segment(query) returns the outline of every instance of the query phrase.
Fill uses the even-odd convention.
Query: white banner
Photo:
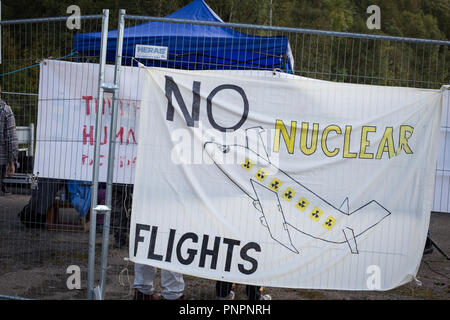
[[[65,62],[59,61],[46,60],[41,62],[40,74],[36,149],[34,171],[40,177],[82,180],[88,181],[92,180],[98,88],[98,64]],[[116,136],[116,150],[114,176],[114,181],[121,183],[133,183],[136,158],[136,142],[138,138],[137,121],[140,105],[140,92],[142,79],[142,71],[137,68],[121,67],[121,83],[126,84],[120,87],[118,105],[118,118]],[[100,181],[106,181],[106,175],[110,133],[109,127],[112,108],[112,94],[105,93],[102,108],[101,144],[100,155],[100,168],[99,177]],[[105,83],[113,83],[114,65],[106,65],[105,72]]]
[[[443,96],[440,91],[313,81],[297,77],[261,77],[243,74],[149,68],[145,77],[140,122],[140,137],[138,150],[131,224],[129,255],[132,261],[196,276],[226,281],[278,287],[357,290],[387,290],[408,282],[416,275],[422,256],[432,205]]]

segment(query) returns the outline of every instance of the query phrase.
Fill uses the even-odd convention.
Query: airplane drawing
[[[352,254],[359,254],[357,238],[378,224],[391,214],[388,210],[374,199],[356,209],[351,211],[347,197],[338,208],[271,162],[263,143],[262,151],[258,153],[250,145],[248,137],[244,145],[236,144],[225,145],[214,141],[207,141],[203,146],[205,151],[220,171],[246,195],[260,214],[260,220],[263,226],[267,228],[271,238],[287,249],[298,255],[299,251],[293,241],[291,235],[295,232],[299,232],[307,236],[329,243],[347,245]],[[260,127],[246,129],[249,130],[258,129],[258,143],[262,143],[262,139],[259,135]],[[237,155],[244,160],[236,164]]]

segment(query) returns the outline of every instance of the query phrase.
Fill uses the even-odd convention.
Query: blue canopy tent
[[[137,65],[133,59],[136,55],[136,44],[163,47],[167,50],[167,59],[163,60],[153,59],[138,59],[143,65],[170,68],[197,70],[225,69],[230,70],[246,69],[267,70],[279,69],[289,73],[293,72],[294,64],[288,39],[284,36],[267,37],[245,34],[228,27],[161,22],[152,21],[124,29],[123,54],[123,65]],[[224,23],[203,0],[196,0],[168,16],[168,18]],[[101,34],[97,33],[79,33],[74,36],[74,49],[84,55],[99,55]],[[117,30],[108,33],[107,61],[114,62],[117,37]]]

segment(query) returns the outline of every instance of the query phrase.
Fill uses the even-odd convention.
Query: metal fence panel
[[[275,70],[271,65],[278,65],[277,70],[315,79],[363,84],[414,87],[437,89],[450,82],[449,53],[450,42],[442,41],[415,39],[288,28],[197,21],[125,15],[125,28],[140,26],[140,34],[150,34],[139,36],[137,43],[164,46],[170,43],[182,48],[179,52],[168,52],[167,59],[151,60],[135,58],[135,44],[132,33],[123,39],[123,52],[116,62],[116,66],[136,67],[139,62],[153,66],[183,69],[210,70]],[[132,263],[120,262],[129,255],[125,249],[115,249],[110,251],[109,259],[113,261],[108,276],[110,287],[106,289],[109,296],[118,297],[117,272],[119,272],[120,285],[130,290],[121,298],[130,298],[132,282],[133,267]],[[294,63],[294,70],[284,67],[288,54],[273,56],[265,60],[243,67],[243,63],[253,58],[251,51],[261,47],[262,41],[258,36],[274,38],[273,46],[282,46],[287,38]],[[238,38],[224,40],[234,53],[235,59],[222,60],[211,56],[210,52],[215,52],[215,57],[220,57],[224,46],[212,45],[208,46],[208,41],[212,42],[208,36],[198,36],[196,27],[199,25],[230,30],[235,34],[241,34]],[[215,299],[215,281],[185,275],[186,291],[191,299]],[[128,192],[114,194],[115,201],[122,199],[127,200],[126,213],[123,217],[129,217],[130,199],[132,192],[131,186]],[[281,296],[292,298],[291,290],[271,288],[271,292],[278,293],[282,292]],[[237,291],[237,298],[246,299],[245,289]],[[437,211],[450,211],[449,207],[442,202]],[[448,119],[442,126],[448,141]],[[168,31],[175,35],[167,37],[163,42],[161,35]],[[444,199],[449,197],[443,186],[437,193],[444,194]],[[437,175],[445,171],[442,166],[437,168]],[[181,30],[185,32],[184,36],[174,34]],[[155,28],[162,34],[153,34]],[[186,56],[195,56],[195,59],[186,59]],[[118,83],[123,89],[127,83]],[[448,148],[446,140],[444,140],[444,148]],[[122,228],[124,236],[128,230]],[[118,144],[111,139],[110,144]],[[118,224],[112,228],[118,230]],[[154,284],[158,288],[159,282]]]
[[[99,54],[81,54],[73,50],[73,37],[76,32],[101,32],[103,15],[80,16],[80,29],[69,29],[67,25],[67,17],[1,21],[2,57],[0,68],[0,79],[2,90],[2,98],[12,108],[19,131],[24,131],[29,134],[20,134],[25,139],[19,143],[20,152],[16,175],[6,180],[7,194],[0,197],[0,297],[20,298],[61,299],[86,298],[86,290],[70,290],[67,285],[68,267],[73,265],[80,268],[83,289],[86,281],[89,239],[88,234],[89,223],[88,218],[83,218],[70,204],[66,180],[38,177],[36,181],[32,177],[36,143],[36,128],[38,121],[38,103],[69,104],[73,106],[80,101],[39,101],[40,63],[45,59],[75,62],[99,62]],[[45,148],[42,153],[49,153],[51,157],[60,157],[66,161],[70,161],[68,153],[56,154]],[[53,127],[52,123],[44,123],[42,131],[55,130],[55,137],[63,128]],[[51,143],[64,142],[54,138]],[[18,216],[22,212],[23,220]]]
[[[154,27],[175,33],[180,30],[182,25],[189,25],[182,28],[188,35],[170,37],[170,42],[181,44],[194,53],[201,42],[210,39],[206,37],[195,37],[195,26],[205,26],[215,28],[233,29],[241,35],[228,43],[233,49],[233,41],[236,45],[236,50],[249,51],[260,40],[252,36],[261,36],[278,37],[281,45],[283,38],[287,38],[295,61],[295,74],[312,78],[335,81],[381,85],[404,86],[426,88],[439,88],[450,81],[450,69],[448,65],[450,41],[443,41],[336,32],[290,28],[273,27],[242,24],[210,22],[126,15],[127,27],[134,26],[144,23],[149,35]],[[207,57],[196,51],[198,63],[182,66],[183,69],[237,69],[272,70],[261,63],[245,68],[239,65],[237,61],[229,61],[225,63],[218,60],[205,62]],[[157,66],[180,67],[176,63],[181,59],[175,54],[169,55],[167,60],[152,63]],[[142,43],[149,42],[156,43],[160,41],[159,36],[140,37]],[[136,64],[132,57],[124,51],[124,65]],[[239,43],[246,43],[250,49],[239,49]],[[166,23],[161,27],[151,23],[152,22]],[[126,39],[124,47],[128,47]],[[224,49],[217,48],[216,52]],[[279,59],[286,58],[280,55]]]
[[[162,18],[125,15],[121,12],[125,28],[151,22],[173,23],[170,28],[181,28],[182,22],[189,36],[172,36],[169,40],[181,46],[196,57],[195,61],[188,60],[181,54],[169,55],[168,60],[154,60],[152,65],[188,69],[222,69],[273,70],[273,64],[283,71],[292,72],[292,68],[285,69],[287,59],[292,55],[294,74],[317,79],[365,84],[417,87],[437,89],[450,82],[449,42],[366,35],[288,28],[192,21]],[[108,265],[103,264],[101,280],[105,286],[105,299],[130,299],[133,279],[133,265],[124,260],[128,255],[127,245],[133,180],[126,184],[110,184],[106,196],[111,212],[111,245],[99,233],[88,235],[89,226],[84,224],[80,230],[68,224],[84,222],[73,208],[60,209],[59,222],[48,228],[52,218],[47,209],[54,199],[67,204],[67,181],[38,178],[37,186],[49,199],[46,204],[42,197],[32,205],[45,211],[43,221],[37,221],[30,216],[21,223],[18,215],[32,198],[31,193],[37,193],[27,175],[32,172],[32,157],[36,143],[35,138],[22,144],[20,167],[15,177],[7,184],[12,194],[0,198],[0,297],[42,298],[55,299],[77,298],[84,299],[98,277],[88,278],[88,262],[90,255],[89,268],[99,266],[101,261],[99,246],[102,242],[106,243]],[[81,17],[81,30],[68,30],[65,17],[0,22],[2,39],[2,53],[1,74],[2,98],[13,108],[17,124],[26,132],[32,127],[36,128],[38,111],[39,64],[42,59],[56,59],[66,61],[99,63],[99,53],[81,54],[72,50],[74,32],[101,32],[103,15]],[[208,46],[208,38],[195,35],[197,25],[232,29],[242,35],[231,41],[235,59],[224,60],[214,59],[207,53],[214,52],[220,57],[221,46]],[[444,157],[438,164],[437,173],[444,178],[436,185],[440,200],[438,211],[450,212],[448,162],[449,119],[447,111],[442,127]],[[242,63],[250,61],[254,56],[247,53],[247,48],[261,48],[264,44],[259,36],[273,36],[275,46],[289,43],[290,54],[274,55],[253,63],[250,67],[242,67]],[[185,276],[186,290],[192,299],[215,299],[215,281]],[[116,64],[116,68],[137,66],[130,40],[123,37],[124,50]],[[81,266],[82,290],[68,290],[67,285],[67,269],[70,265]],[[95,222],[98,232],[109,226],[102,221],[106,216],[99,215]],[[160,39],[156,36],[142,36],[142,43],[157,43]],[[245,299],[245,290],[237,292],[237,298]],[[126,83],[118,83],[120,87],[132,90]],[[122,98],[119,94],[112,99],[117,104]],[[150,23],[146,27],[150,35],[154,26]],[[271,288],[272,292],[284,290]],[[110,139],[110,144],[119,144]],[[94,200],[92,206],[101,201]],[[286,290],[288,298],[291,290]],[[199,50],[200,46],[208,50]]]

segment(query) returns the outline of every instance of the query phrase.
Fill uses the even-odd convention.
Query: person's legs
[[[0,196],[1,196],[5,194],[4,190],[4,186],[3,181],[6,175],[6,165],[0,165]]]
[[[37,188],[32,189],[29,201],[18,214],[22,223],[27,227],[32,228],[43,228],[46,222],[48,209],[51,207],[57,193],[65,184],[65,180],[41,178],[38,179]]]
[[[232,283],[228,282],[218,281],[216,283],[216,297],[219,299],[228,299],[232,300],[234,297],[234,293],[232,293]]]
[[[429,237],[430,235],[430,233],[428,232],[426,241],[423,254],[431,254],[433,251],[433,249],[431,241]]]
[[[149,295],[153,294],[154,288],[154,281],[156,273],[156,268],[146,265],[136,263],[134,266],[135,273],[135,277],[133,285],[134,289],[145,295]]]
[[[261,296],[261,291],[260,293],[261,287],[258,286],[248,285],[246,287],[246,293],[249,301],[250,300],[260,300]]]
[[[40,178],[38,181],[38,190],[33,190],[29,204],[30,204],[32,210],[36,212],[39,215],[47,215],[48,210],[52,204],[59,190],[65,185],[65,180],[55,179]]]
[[[121,248],[127,244],[127,240],[129,225],[129,218],[127,213],[131,206],[131,195],[132,189],[130,186],[120,185],[113,185],[112,192],[111,207],[111,228],[114,234],[114,248]]]
[[[259,286],[247,285],[246,288],[246,293],[249,301],[250,300],[270,300],[272,299],[270,295],[266,294],[263,295],[261,292],[262,292],[262,288]]]
[[[162,269],[161,272],[161,280],[162,294],[163,298],[169,300],[173,300],[180,299],[183,295],[184,287],[185,287],[183,278],[182,274]]]

